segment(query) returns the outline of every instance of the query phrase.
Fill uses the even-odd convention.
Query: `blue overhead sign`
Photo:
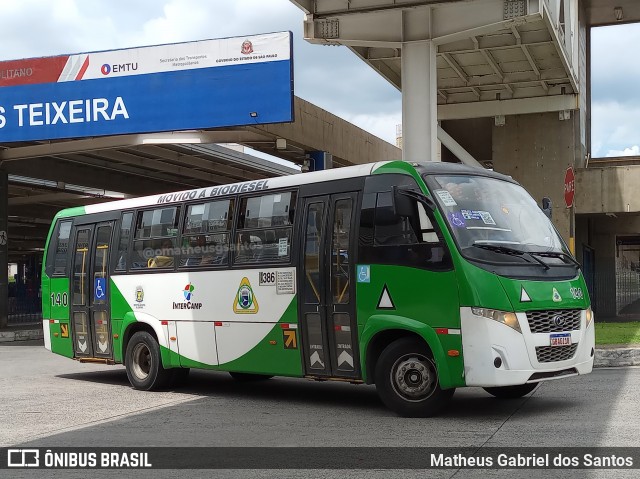
[[[170,131],[192,130],[293,121],[293,76],[290,32],[212,40],[92,53],[0,62],[0,143]]]

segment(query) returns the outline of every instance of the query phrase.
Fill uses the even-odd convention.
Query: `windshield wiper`
[[[581,267],[580,263],[572,256],[568,254],[561,252],[552,252],[554,251],[546,252],[536,252],[534,251],[529,254],[544,257],[556,258],[563,259],[567,259],[569,263],[574,265],[577,269]]]
[[[488,250],[503,254],[521,257],[525,261],[529,263],[533,263],[523,255],[527,254],[536,262],[547,270],[550,269],[549,265],[540,259],[528,252],[509,247],[496,245],[486,244],[475,244],[475,242],[472,246],[479,248]]]

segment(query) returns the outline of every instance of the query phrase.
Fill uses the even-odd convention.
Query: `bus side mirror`
[[[403,217],[412,217],[414,214],[414,210],[415,200],[413,200],[401,190],[394,186],[393,189],[393,209],[396,216]]]
[[[400,189],[396,186],[393,186],[393,200],[394,212],[396,216],[407,217],[412,217],[415,213],[415,202],[417,201],[423,204],[428,209],[432,211],[435,209],[435,204],[432,199],[422,194],[422,193],[411,190]]]
[[[551,199],[547,197],[543,197],[542,200],[542,210],[546,216],[550,219],[552,219],[552,203]]]

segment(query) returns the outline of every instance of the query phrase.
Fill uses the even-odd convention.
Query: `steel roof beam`
[[[13,197],[8,199],[9,206],[15,206],[35,204],[57,204],[60,202],[66,202],[70,200],[78,200],[90,198],[97,198],[94,196],[89,196],[85,194],[78,193],[58,192],[60,193],[39,194],[30,196],[18,197]]]
[[[266,177],[266,175],[233,167],[215,160],[216,159],[205,159],[201,157],[185,154],[166,148],[150,147],[152,148],[145,148],[144,152],[157,157],[171,164],[192,167],[211,173],[220,173],[235,181],[239,181],[261,179]],[[138,150],[136,147],[132,150]]]
[[[113,159],[120,162],[122,158],[126,158],[123,164],[133,165],[152,170],[171,174],[171,175],[184,177],[190,179],[195,179],[209,182],[212,184],[217,184],[234,183],[233,179],[225,176],[212,174],[208,172],[198,171],[191,167],[180,166],[154,159],[146,158],[126,152],[120,150],[116,151],[107,150],[107,151],[100,152],[100,156],[109,159]]]
[[[467,86],[469,83],[469,78],[463,70],[462,68],[449,53],[444,53],[440,55],[446,62],[454,71],[465,83]]]
[[[151,172],[128,172],[124,167],[116,172],[108,166],[108,162],[102,161],[102,167],[97,169],[95,165],[82,163],[72,163],[55,158],[36,158],[25,161],[10,162],[4,167],[9,173],[24,176],[32,176],[36,171],[40,179],[55,181],[61,181],[89,187],[139,195],[144,195],[196,186],[196,184],[178,180],[169,176],[159,178]],[[134,179],[130,175],[135,175]]]

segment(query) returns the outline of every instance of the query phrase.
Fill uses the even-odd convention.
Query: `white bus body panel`
[[[44,344],[45,348],[50,351],[52,350],[51,343],[50,321],[49,319],[43,319],[43,326]]]
[[[257,345],[281,319],[295,296],[296,270],[291,267],[266,267],[244,270],[196,271],[172,273],[147,273],[124,275],[113,275],[112,280],[133,311],[137,320],[150,324],[155,330],[161,345],[179,353],[182,357],[208,365],[221,365],[243,356]],[[253,294],[252,303],[246,310],[234,303],[243,284],[249,284]],[[161,321],[175,322],[176,341],[171,341],[169,328],[161,326]],[[276,280],[267,284],[260,284],[260,272],[271,273]],[[194,289],[188,301],[185,295],[185,288],[191,284]],[[139,301],[139,290],[143,291],[143,300]],[[297,323],[297,313],[294,317]],[[284,278],[288,279],[285,285]]]
[[[487,387],[520,385],[528,382],[534,373],[547,373],[575,368],[578,374],[586,374],[592,372],[593,362],[592,350],[595,346],[594,320],[586,328],[586,311],[581,312],[581,326],[579,330],[570,331],[572,344],[579,343],[576,352],[572,359],[553,362],[538,362],[536,354],[536,346],[550,346],[550,333],[531,333],[528,324],[525,313],[516,313],[522,333],[494,320],[473,315],[470,307],[461,307],[461,326],[466,386]],[[502,361],[501,367],[496,368],[493,361],[499,357]],[[541,380],[556,379],[556,377],[549,377]],[[559,379],[568,375],[557,377]]]

